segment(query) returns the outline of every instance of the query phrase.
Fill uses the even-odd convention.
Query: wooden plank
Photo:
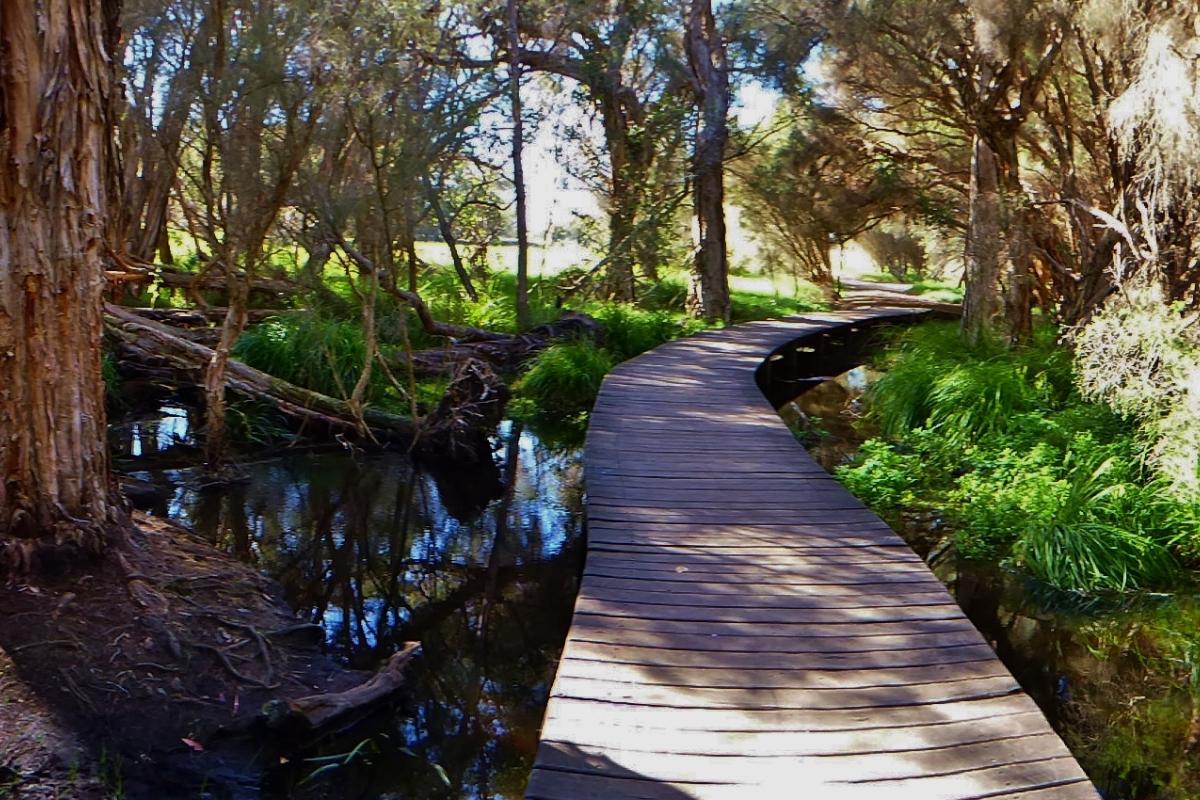
[[[692,572],[728,572],[732,570],[764,570],[770,572],[787,569],[800,564],[826,566],[853,565],[881,565],[898,564],[908,568],[925,567],[924,562],[912,552],[894,553],[897,548],[858,548],[813,550],[807,551],[782,548],[743,548],[741,552],[728,550],[716,551],[679,545],[672,547],[643,547],[634,552],[608,547],[595,547],[589,557],[589,563],[631,567],[643,564],[649,569],[682,568]]]
[[[818,583],[792,584],[737,581],[717,582],[682,582],[668,583],[655,580],[588,575],[584,584],[595,591],[607,591],[606,597],[649,599],[681,591],[706,594],[713,601],[726,597],[751,596],[771,598],[790,598],[820,596],[835,592],[841,584]],[[862,596],[887,595],[900,591],[908,594],[926,592],[945,597],[945,588],[934,580],[926,582],[862,582],[853,584],[852,589]]]
[[[909,686],[950,683],[980,678],[999,678],[1007,676],[1003,666],[992,660],[960,662],[940,665],[881,669],[856,669],[833,671],[774,669],[733,670],[722,667],[694,668],[664,668],[588,659],[568,658],[561,661],[558,674],[565,677],[662,686],[727,689],[731,688],[798,689],[873,688],[893,686]]]
[[[953,633],[898,635],[865,635],[834,637],[777,637],[761,635],[723,635],[692,633],[661,633],[637,630],[624,626],[603,627],[586,625],[577,620],[573,625],[573,638],[578,641],[708,652],[778,653],[853,653],[922,649],[971,645],[982,642],[982,637],[974,629]]]
[[[575,609],[581,613],[605,613],[617,616],[668,615],[659,618],[756,619],[751,614],[758,615],[764,623],[791,612],[851,614],[863,619],[874,617],[894,619],[901,613],[913,618],[948,615],[962,616],[959,608],[945,591],[889,593],[865,596],[856,590],[834,593],[822,591],[786,596],[754,594],[715,595],[701,592],[670,592],[650,594],[612,590],[588,580],[581,589]],[[814,616],[812,621],[819,621],[820,616]]]
[[[871,609],[793,610],[785,613],[775,609],[749,609],[755,614],[749,615],[745,609],[726,609],[714,614],[680,614],[675,606],[636,606],[638,614],[630,613],[635,604],[621,604],[622,614],[608,613],[614,604],[608,604],[604,612],[596,613],[577,606],[576,613],[579,624],[584,627],[619,627],[624,630],[638,630],[668,633],[692,632],[707,635],[723,636],[754,630],[754,635],[780,637],[802,636],[821,638],[861,634],[864,629],[876,634],[914,635],[920,633],[947,632],[963,630],[969,625],[960,614],[953,615],[947,605],[935,606],[936,614],[914,613],[904,607],[881,610]],[[920,612],[930,607],[917,607]]]
[[[1023,786],[1034,788],[1046,784],[1048,762],[1071,758],[1054,732],[1044,729],[1039,732],[1009,738],[906,751],[859,752],[846,755],[797,756],[684,754],[664,752],[645,752],[614,747],[597,748],[572,742],[579,752],[550,747],[542,749],[536,762],[538,767],[614,776],[630,770],[645,778],[667,783],[693,782],[775,786],[858,785],[879,782],[891,787],[920,785],[937,786],[937,778],[951,773],[961,775],[974,773],[990,788],[1012,789]],[[589,756],[599,751],[606,758],[593,760]],[[998,776],[1008,785],[996,785]]]
[[[951,646],[929,641],[925,647],[868,651],[856,650],[841,652],[817,650],[804,652],[763,650],[743,652],[718,649],[681,649],[656,645],[589,641],[579,637],[571,637],[564,648],[564,657],[606,659],[615,662],[652,666],[745,669],[786,669],[835,671],[844,670],[886,669],[954,663],[995,658],[994,654],[986,643],[980,642]]]
[[[604,702],[563,697],[554,700],[563,720],[575,720],[587,725],[609,724],[625,729],[654,728],[676,731],[739,732],[774,732],[782,734],[873,732],[881,738],[896,737],[898,743],[911,742],[913,738],[926,735],[932,727],[959,722],[977,724],[985,720],[1001,719],[1020,714],[1042,714],[1026,694],[1014,694],[1003,696],[935,705],[899,706],[883,712],[878,709],[812,709],[802,714],[790,709],[756,709],[678,708]],[[560,716],[556,714],[548,718],[550,724]]]
[[[543,733],[544,740],[589,747],[698,755],[823,756],[861,752],[903,752],[1024,736],[1045,731],[1045,719],[1035,710],[978,719],[956,720],[907,728],[904,736],[897,736],[893,729],[793,730],[725,731],[693,730],[631,725],[586,711],[573,715],[570,708],[554,719]],[[669,726],[670,718],[665,714],[658,720],[659,726]]]

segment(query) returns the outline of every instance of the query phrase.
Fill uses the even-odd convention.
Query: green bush
[[[253,367],[288,382],[335,397],[346,398],[357,382],[366,356],[366,349],[360,323],[325,318],[310,312],[298,312],[271,318],[245,332],[234,347],[234,357]],[[386,377],[378,370],[373,370],[372,381],[368,389],[367,401],[379,401],[387,387]]]
[[[1074,388],[1070,357],[1052,329],[1041,329],[1032,345],[1010,351],[994,341],[966,347],[953,325],[934,323],[902,333],[883,363],[889,370],[867,395],[870,410],[887,438],[865,442],[853,464],[838,471],[837,477],[853,492],[886,517],[900,510],[925,510],[948,522],[960,556],[970,559],[1010,559],[1032,575],[1057,589],[1089,593],[1167,586],[1178,575],[1177,557],[1200,557],[1200,506],[1184,503],[1149,478],[1135,424],[1102,405],[1082,400]]]
[[[479,298],[473,302],[466,294],[454,272],[450,270],[434,270],[423,276],[419,289],[422,298],[438,321],[512,333],[517,331],[515,302],[516,290],[516,278],[513,273],[502,271],[490,272],[482,281],[477,277],[474,284]],[[529,281],[528,295],[531,323],[535,325],[552,321],[560,314],[556,304],[556,290],[552,282],[544,279],[534,278]],[[414,342],[425,341],[415,318],[413,324]]]
[[[683,280],[672,278],[666,278],[652,285],[641,294],[639,302],[642,307],[651,310],[672,311],[680,313],[684,312],[687,295],[687,286]]]
[[[863,443],[856,456],[854,464],[838,468],[836,476],[851,492],[881,514],[917,504],[917,500],[914,492],[922,483],[922,472],[919,455],[900,453],[892,444],[876,439],[872,439]]]
[[[1039,408],[1050,408],[1065,401],[1071,392],[1070,360],[1057,345],[1055,332],[1048,328],[1040,330],[1032,345],[1010,351],[994,340],[970,346],[960,337],[956,323],[929,323],[902,332],[894,343],[891,357],[885,363],[886,373],[873,388],[869,400],[885,434],[895,437],[925,425],[937,429],[957,445],[1006,430],[1010,421],[1022,413]]]
[[[604,328],[604,346],[618,362],[629,359],[671,340],[696,332],[703,327],[702,323],[671,312],[640,309],[630,304],[608,302],[589,304],[584,310],[598,321]]]
[[[975,469],[961,476],[946,493],[949,515],[956,531],[955,542],[960,554],[967,559],[997,559],[1004,556],[1023,530],[1049,525],[1067,489],[1057,463],[1063,455],[1051,447],[1040,445],[1030,451],[1018,452],[1007,449],[987,454],[986,463],[977,463]]]
[[[529,364],[514,386],[514,392],[519,401],[518,412],[566,415],[591,406],[597,395],[604,377],[614,367],[614,359],[608,351],[587,340],[578,340],[554,344],[540,352]]]

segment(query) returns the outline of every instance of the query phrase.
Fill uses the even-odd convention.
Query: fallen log
[[[189,308],[140,308],[123,306],[121,307],[144,318],[167,324],[173,327],[180,328],[206,327],[212,325],[220,325],[224,320],[228,311],[227,307]],[[292,309],[248,309],[247,314],[247,323],[252,324],[259,323],[271,317],[292,312]]]
[[[105,303],[109,333],[118,341],[123,355],[143,363],[150,369],[173,371],[193,385],[202,385],[204,372],[213,355],[213,349],[185,338],[169,326],[142,317],[122,307]],[[271,403],[283,413],[306,423],[316,423],[341,431],[361,433],[359,419],[349,403],[281,380],[236,360],[229,360],[225,385],[231,390],[246,397]],[[409,419],[368,407],[362,410],[362,420],[376,437],[411,442],[418,434],[418,427]]]
[[[479,341],[457,341],[446,347],[416,351],[411,354],[411,362],[416,375],[424,377],[448,374],[468,361],[483,361],[499,371],[515,367],[558,340],[574,338],[602,339],[602,329],[599,323],[588,315],[567,311],[558,321],[535,327],[523,335],[497,334],[495,338]],[[410,360],[405,353],[391,353],[388,364],[394,369],[406,369]]]
[[[408,642],[396,653],[369,679],[360,685],[341,692],[312,695],[293,699],[271,701],[263,707],[260,718],[269,729],[311,732],[324,728],[354,713],[366,710],[394,695],[403,686],[405,666],[420,652],[420,643]]]
[[[107,282],[115,284],[149,284],[157,281],[167,288],[174,288],[217,291],[228,290],[228,277],[223,269],[218,265],[199,272],[191,272],[164,265],[150,268],[143,268],[130,266],[122,270],[110,270],[105,273]],[[255,277],[250,282],[250,291],[278,295],[298,293],[302,288],[292,281],[280,278]]]
[[[294,385],[231,358],[226,369],[226,388],[243,396],[271,404],[282,413],[304,424],[314,423],[332,431],[353,436],[412,445],[429,458],[471,462],[490,459],[489,435],[501,419],[508,396],[507,388],[486,362],[469,359],[455,364],[450,385],[436,411],[417,422],[367,405],[357,414],[349,402]],[[214,350],[189,335],[205,331],[181,331],[141,316],[123,307],[106,304],[106,328],[117,344],[119,363],[136,363],[140,373],[179,384],[201,386]]]

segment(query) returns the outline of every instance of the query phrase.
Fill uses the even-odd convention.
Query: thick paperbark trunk
[[[1016,140],[1006,137],[995,144],[977,133],[974,141],[969,192],[969,210],[962,329],[968,340],[976,342],[988,332],[1003,333],[1013,344],[1027,341],[1032,333],[1033,270],[1029,212],[1026,196],[1020,182]]]
[[[115,21],[120,5],[111,0],[0,0],[0,227],[0,465],[0,560],[21,568],[42,545],[51,544],[66,553],[97,552],[104,545],[104,528],[114,518],[116,499],[109,471],[103,384],[101,376],[102,294],[104,288],[105,218],[108,206],[111,66],[106,50],[116,39],[105,23]]]
[[[699,104],[699,117],[693,155],[695,257],[688,298],[688,307],[691,312],[709,322],[730,322],[730,311],[724,206],[724,157],[728,134],[729,87],[724,45],[717,31],[710,0],[692,0],[685,21],[685,37],[694,90]]]
[[[1001,194],[1001,225],[1005,250],[1005,258],[1003,275],[1005,332],[1010,342],[1016,344],[1027,342],[1032,337],[1033,271],[1032,259],[1033,247],[1029,203],[1020,180],[1018,147],[1015,136],[1004,138],[998,145],[997,158],[998,182]]]
[[[602,99],[604,123],[611,174],[611,188],[609,200],[609,262],[605,270],[604,294],[615,300],[630,302],[635,301],[634,242],[636,228],[638,187],[634,184],[628,131],[617,99],[608,93]]]
[[[964,335],[970,342],[977,342],[991,330],[1000,311],[1000,302],[998,294],[1002,244],[1000,223],[1001,215],[996,156],[989,144],[978,133],[974,138],[970,177],[968,208],[968,228],[966,240],[963,311],[961,326]]]
[[[518,19],[518,0],[507,0],[508,45],[511,56],[509,60],[509,84],[512,119],[512,145],[513,179],[516,202],[517,253],[516,312],[518,329],[524,331],[530,326],[528,299],[528,244],[526,196],[523,162],[523,124],[520,82],[521,76],[520,41]]]

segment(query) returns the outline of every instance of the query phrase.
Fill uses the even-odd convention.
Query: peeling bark
[[[1000,272],[1000,202],[995,153],[983,138],[976,134],[974,141],[969,188],[969,212],[964,283],[965,289],[963,304],[962,331],[971,342],[978,342],[991,328],[1000,310],[997,288]]]
[[[116,40],[105,21],[115,20],[120,4],[111,0],[0,0],[0,420],[0,460],[5,478],[0,487],[0,551],[22,562],[32,540],[94,552],[103,545],[102,531],[116,512],[105,438],[106,423],[101,368],[102,303],[111,134],[108,116],[113,82],[107,44]]]
[[[731,312],[728,281],[728,264],[724,210],[724,157],[729,135],[728,120],[730,93],[725,47],[716,29],[711,0],[692,0],[687,9],[685,20],[685,41],[693,87],[700,108],[692,161],[695,218],[694,225],[695,254],[687,304],[689,311],[709,322],[729,322]]]

